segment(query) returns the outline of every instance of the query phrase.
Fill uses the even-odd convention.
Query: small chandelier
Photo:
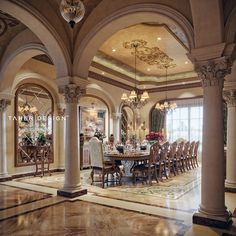
[[[27,101],[27,98],[26,101],[22,106],[18,106],[18,111],[24,116],[28,116],[30,114],[34,114],[38,112],[38,110],[35,106],[31,106]]]
[[[62,0],[60,6],[60,12],[63,18],[70,24],[71,28],[73,28],[75,24],[82,20],[82,19],[84,16],[85,12],[85,8],[83,3],[79,0]]]
[[[122,94],[121,99],[123,101],[124,105],[126,105],[132,108],[133,109],[139,109],[148,103],[149,95],[147,91],[145,91],[141,94],[140,95],[137,88],[136,79],[136,60],[137,48],[139,47],[139,43],[131,43],[130,46],[132,48],[134,48],[134,55],[135,69],[134,73],[135,75],[134,80],[135,78],[135,88],[131,91],[129,97],[126,92]]]
[[[175,103],[170,103],[172,102],[168,101],[167,96],[167,71],[169,66],[167,65],[165,66],[166,72],[166,97],[164,102],[160,104],[161,103],[157,103],[155,107],[155,109],[159,110],[166,113],[171,112],[175,109],[177,108],[177,104],[174,102]]]

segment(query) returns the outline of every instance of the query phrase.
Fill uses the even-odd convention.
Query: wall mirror
[[[37,154],[37,149],[44,146],[49,146],[50,154],[50,162],[53,162],[53,115],[54,111],[53,104],[53,100],[51,94],[44,88],[38,85],[32,84],[24,84],[19,87],[16,92],[15,99],[15,114],[14,118],[15,126],[15,166],[33,165]]]

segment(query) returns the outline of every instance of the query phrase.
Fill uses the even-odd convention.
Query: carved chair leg
[[[91,174],[90,174],[92,182],[91,185],[93,185],[94,179],[94,169],[92,169]]]

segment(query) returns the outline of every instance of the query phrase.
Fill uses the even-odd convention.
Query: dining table
[[[145,161],[149,160],[150,156],[150,153],[145,151],[146,152],[142,151],[127,152],[121,153],[115,151],[111,152],[108,152],[104,153],[104,156],[108,159],[115,163],[116,161],[120,161],[124,168],[124,176],[130,177],[131,175],[132,177],[132,171],[131,173],[132,168],[136,163]]]

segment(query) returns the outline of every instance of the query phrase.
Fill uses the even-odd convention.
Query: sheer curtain
[[[172,112],[167,114],[166,121],[166,126],[167,140],[171,142],[175,141],[179,139],[184,139],[190,141],[198,141],[202,142],[202,137],[203,115],[203,99],[201,98],[197,98],[195,99],[177,100],[172,102],[176,102],[178,107]]]

